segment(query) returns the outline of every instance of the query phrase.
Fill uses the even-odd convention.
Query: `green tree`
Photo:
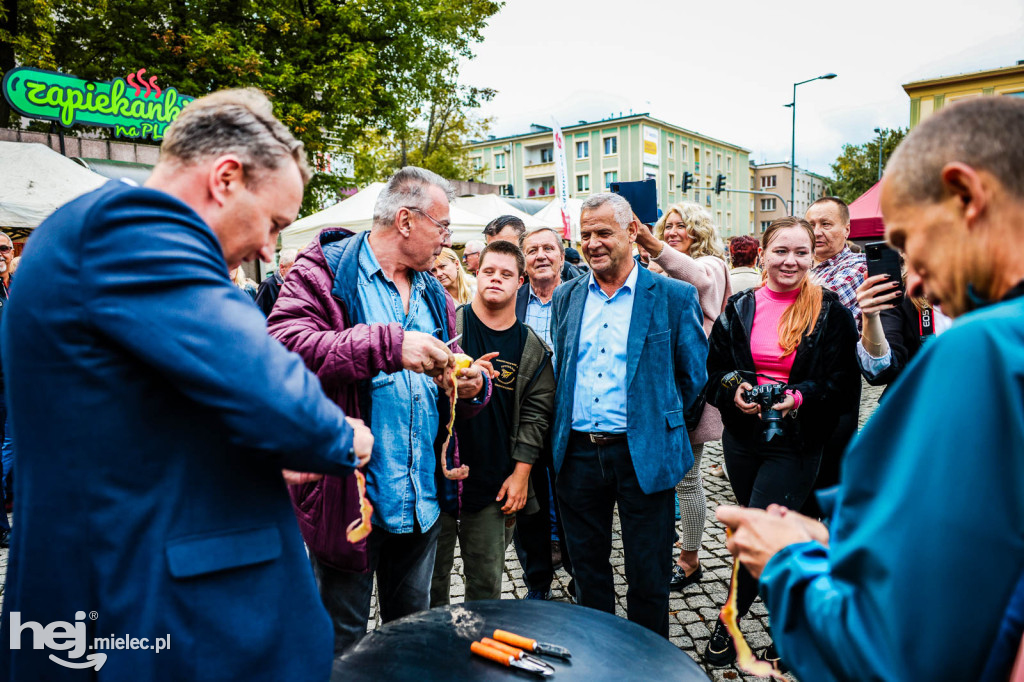
[[[49,69],[55,68],[56,64],[52,50],[54,41],[55,24],[52,0],[1,0],[0,5],[0,76],[18,65]],[[18,120],[4,97],[0,96],[0,127],[8,127]]]
[[[483,102],[488,101],[496,94],[493,89],[459,86],[458,88],[438,91],[433,95],[422,114],[418,109],[411,112],[411,119],[393,131],[366,137],[356,160],[357,180],[361,183],[383,179],[399,168],[408,165],[421,166],[452,180],[467,180],[480,175],[480,169],[473,169],[466,145],[470,139],[483,137],[490,128],[492,120],[478,118],[471,112]]]
[[[55,67],[85,78],[106,80],[145,68],[164,85],[174,85],[183,94],[198,95],[228,87],[259,87],[272,97],[277,115],[304,142],[313,159],[332,148],[350,148],[367,130],[403,131],[438,93],[458,91],[457,66],[461,58],[472,56],[471,45],[481,40],[486,21],[503,6],[498,0],[304,0],[235,0],[231,2],[201,2],[190,0],[2,0],[53,5],[47,15],[54,23],[52,50]],[[341,183],[340,178],[318,173],[308,196],[312,197]]]
[[[842,153],[831,166],[833,174],[833,193],[848,203],[852,202],[873,186],[877,182],[879,173],[879,140],[877,136],[869,141],[859,145],[847,144],[843,146]],[[907,129],[882,129],[882,164],[883,170],[886,161],[907,133]]]

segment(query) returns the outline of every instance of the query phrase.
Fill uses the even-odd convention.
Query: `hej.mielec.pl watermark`
[[[10,612],[10,650],[21,650],[23,634],[27,631],[31,634],[31,647],[35,649],[46,649],[65,652],[66,659],[53,654],[49,654],[49,659],[62,666],[79,669],[93,668],[98,672],[108,658],[104,650],[149,650],[157,654],[170,648],[170,634],[154,638],[111,635],[107,637],[94,637],[91,644],[87,641],[86,622],[87,614],[83,610],[75,613],[75,622],[56,621],[45,625],[34,621],[22,622],[20,612]],[[94,611],[88,614],[89,620],[97,620],[98,614]]]

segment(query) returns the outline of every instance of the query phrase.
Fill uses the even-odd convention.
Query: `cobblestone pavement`
[[[700,663],[698,651],[703,651],[710,636],[709,624],[713,624],[727,595],[731,573],[732,560],[724,546],[725,538],[724,528],[715,521],[714,510],[721,504],[734,504],[735,500],[727,480],[709,475],[708,470],[722,461],[721,442],[706,443],[702,460],[704,484],[708,500],[708,519],[699,556],[704,570],[704,579],[698,584],[689,586],[682,592],[673,592],[670,601],[670,641]],[[767,646],[770,641],[768,631],[769,619],[766,609],[758,599],[741,623],[741,628],[752,648],[757,649]],[[506,563],[502,589],[502,599],[522,599],[527,592],[522,569],[511,546],[506,553]],[[624,560],[616,513],[613,535],[613,549],[610,561],[614,572],[615,588],[618,595],[617,614],[625,618],[625,595],[627,587],[624,575]],[[877,406],[880,390],[865,384],[861,400],[860,425],[864,423]],[[734,667],[717,669],[706,668],[710,678],[716,682],[738,680],[751,681],[764,679],[739,674]],[[452,603],[464,601],[464,578],[462,561],[457,554],[454,565],[456,573],[452,578]],[[569,575],[561,568],[552,587],[552,599],[570,602],[567,590]],[[0,549],[0,581],[5,582],[8,550]],[[371,629],[376,626],[375,596],[369,625]],[[677,532],[682,533],[681,523],[677,523]]]

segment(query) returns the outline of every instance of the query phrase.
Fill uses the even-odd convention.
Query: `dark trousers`
[[[365,635],[369,617],[374,574],[376,572],[378,588],[378,607],[382,622],[386,623],[429,608],[429,595],[436,548],[441,524],[437,521],[429,530],[403,534],[392,534],[374,525],[367,541],[369,572],[360,574],[336,570],[321,563],[311,554],[311,561],[322,601],[331,618],[335,635],[335,654],[341,653]]]
[[[790,437],[776,438],[770,443],[742,441],[735,438],[726,430],[723,434],[723,450],[732,488],[738,503],[743,506],[765,509],[771,504],[780,504],[792,509],[799,509],[811,493],[817,474],[821,455],[819,450],[808,452],[801,450]],[[758,582],[742,565],[738,574],[737,601],[738,619],[745,615],[758,595]]]
[[[518,514],[514,537],[516,554],[524,571],[524,579],[530,591],[546,592],[550,589],[555,571],[551,558],[551,516],[554,511],[558,530],[558,537],[564,539],[565,535],[557,502],[553,497],[550,482],[552,478],[547,467],[538,464],[531,470],[531,480],[537,500],[541,507],[540,511],[530,515]],[[564,540],[562,546],[562,556],[563,566],[568,573],[573,576],[573,567]]]
[[[627,587],[627,618],[663,636],[668,637],[669,582],[672,562],[670,538],[674,532],[674,488],[649,494],[640,489],[627,444],[623,441],[601,446],[590,443],[589,439],[574,432],[571,436],[564,461],[556,483],[565,533],[564,539],[573,561],[577,598],[580,605],[614,614],[616,596],[610,562],[613,513],[617,503],[624,552]]]
[[[840,481],[840,473],[844,452],[857,431],[859,415],[859,404],[855,409],[840,416],[836,427],[822,450],[821,459],[817,479],[814,486],[813,491],[825,489],[838,485]],[[819,506],[815,494],[810,494],[800,512],[813,518],[823,518],[823,513]]]
[[[9,490],[12,490],[13,476],[9,466],[14,462],[9,460],[7,468],[4,464],[4,458],[0,458],[0,533],[11,530],[6,511],[6,501],[11,498]],[[3,388],[0,386],[0,445],[10,437],[5,399]]]

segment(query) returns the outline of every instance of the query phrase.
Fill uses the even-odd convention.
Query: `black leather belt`
[[[595,445],[606,445],[624,442],[627,440],[627,434],[621,433],[586,432],[572,431],[572,436],[579,439],[584,439]]]

